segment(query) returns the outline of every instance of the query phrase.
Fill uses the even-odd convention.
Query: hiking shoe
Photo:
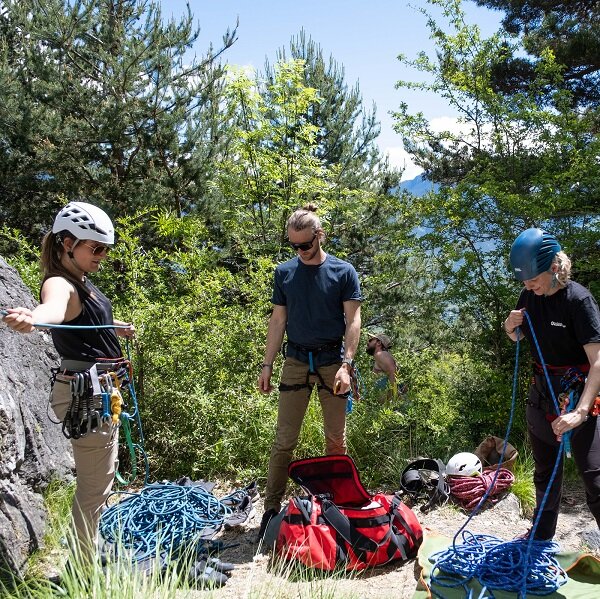
[[[253,481],[242,488],[236,490],[224,497],[220,499],[221,503],[228,506],[233,507],[236,505],[241,503],[246,496],[250,497],[252,502],[254,502],[261,497],[260,496],[257,485],[257,481]]]
[[[207,561],[207,565],[215,569],[215,570],[228,576],[230,576],[235,567],[232,563],[222,561],[218,558],[214,557],[208,557],[206,561]]]
[[[259,530],[257,535],[256,542],[260,542],[263,538],[269,523],[272,518],[277,515],[278,512],[274,509],[269,509],[263,514]]]
[[[243,489],[251,498],[253,502],[260,498],[260,494],[258,490],[257,480],[254,480],[243,488]]]
[[[199,560],[193,564],[189,571],[188,578],[189,583],[200,588],[219,588],[226,584],[229,577],[225,574],[208,565],[205,560]]]
[[[256,511],[249,495],[245,495],[240,504],[234,508],[231,514],[224,519],[224,528],[228,530],[241,525],[255,517]]]

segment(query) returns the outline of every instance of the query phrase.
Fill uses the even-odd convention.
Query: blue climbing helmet
[[[531,228],[522,232],[515,240],[512,245],[510,253],[510,261],[514,276],[521,281],[529,280],[550,269],[554,256],[562,249],[554,235],[538,228]]]

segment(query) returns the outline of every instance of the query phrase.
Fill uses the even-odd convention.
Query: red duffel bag
[[[406,560],[415,556],[422,541],[422,528],[414,512],[396,496],[379,493],[375,495],[369,494],[361,483],[354,461],[347,454],[304,459],[292,462],[289,467],[289,474],[309,495],[293,497],[281,512],[271,520],[265,534],[264,544],[274,544],[275,552],[285,559],[297,560],[307,566],[324,570],[343,568],[349,570],[360,570],[398,560]]]

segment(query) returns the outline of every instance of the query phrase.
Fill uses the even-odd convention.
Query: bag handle
[[[340,535],[353,549],[362,552],[373,552],[377,550],[379,545],[374,541],[358,531],[351,523],[346,515],[344,515],[334,503],[325,499],[321,501],[322,509],[322,516]]]

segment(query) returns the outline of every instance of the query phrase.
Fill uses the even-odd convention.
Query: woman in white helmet
[[[65,324],[77,326],[110,325],[128,326],[125,322],[113,319],[111,302],[88,279],[88,274],[97,272],[114,242],[114,230],[111,220],[103,210],[85,202],[70,202],[56,216],[51,232],[47,233],[42,242],[41,263],[43,277],[40,295],[42,301],[33,311],[23,307],[11,308],[3,319],[6,324],[17,332],[28,333],[34,330],[34,323]],[[71,438],[77,475],[77,488],[73,505],[73,516],[79,547],[85,555],[93,555],[97,537],[97,526],[102,507],[111,489],[114,480],[118,443],[118,428],[103,423],[94,433]],[[130,324],[128,328],[78,329],[51,329],[52,340],[61,358],[61,368],[54,381],[51,404],[58,418],[64,420],[72,401],[71,382],[74,372],[84,372],[101,359],[120,359],[122,354],[117,336],[132,337],[135,328]]]

